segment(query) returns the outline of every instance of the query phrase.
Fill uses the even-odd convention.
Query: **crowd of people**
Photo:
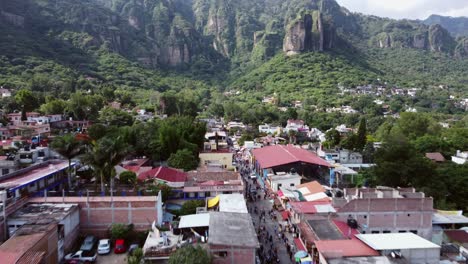
[[[237,167],[243,179],[246,189],[247,207],[249,212],[252,216],[253,221],[260,244],[258,252],[258,256],[260,263],[272,264],[275,263],[294,263],[293,256],[296,250],[290,234],[296,230],[288,223],[281,222],[282,219],[272,201],[276,195],[272,191],[258,182],[255,177],[250,177],[253,169],[248,162],[239,159],[237,162]],[[283,257],[279,256],[283,253]]]

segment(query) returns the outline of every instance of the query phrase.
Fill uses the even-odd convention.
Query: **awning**
[[[208,200],[208,208],[211,208],[215,206],[219,203],[220,196],[219,195],[215,197]]]
[[[304,245],[300,239],[298,238],[294,238],[294,243],[298,251],[307,251]]]

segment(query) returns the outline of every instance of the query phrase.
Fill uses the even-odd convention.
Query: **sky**
[[[338,3],[353,12],[358,12],[371,15],[375,15],[383,17],[388,17],[398,19],[406,18],[411,19],[424,19],[433,14],[448,16],[464,16],[468,17],[468,0],[337,0]]]

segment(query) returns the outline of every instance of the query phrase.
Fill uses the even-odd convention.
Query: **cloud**
[[[468,16],[468,0],[337,0],[337,2],[351,11],[358,12],[366,14],[399,19],[403,18],[414,19],[424,19],[433,14],[456,16]]]

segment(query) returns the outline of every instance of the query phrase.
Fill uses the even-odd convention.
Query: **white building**
[[[273,134],[280,135],[282,131],[283,128],[280,126],[274,126],[269,124],[265,124],[263,125],[259,125],[259,127],[258,128],[260,133]]]
[[[245,129],[246,127],[242,122],[238,122],[232,121],[227,124],[227,129],[230,130],[234,128],[241,129]]]
[[[285,128],[284,127],[284,132],[289,133],[289,131],[293,131],[300,132],[309,133],[310,129],[304,122],[303,120],[297,120],[289,119]]]
[[[301,176],[297,174],[287,174],[283,172],[284,173],[277,173],[277,175],[272,174],[267,176],[270,185],[272,189],[272,190],[276,192],[280,190],[280,187],[295,187],[301,184]]]
[[[441,247],[421,237],[410,232],[406,233],[396,233],[374,234],[358,234],[356,237],[373,249],[380,252],[383,255],[395,254],[403,257],[410,263],[439,264],[440,258],[440,249]]]
[[[457,150],[457,152],[455,156],[452,156],[452,162],[459,164],[465,164],[467,162],[468,158],[468,151],[461,151]]]
[[[12,97],[10,96],[12,95],[10,90],[7,89],[2,86],[0,86],[0,93],[2,98],[8,97]]]

